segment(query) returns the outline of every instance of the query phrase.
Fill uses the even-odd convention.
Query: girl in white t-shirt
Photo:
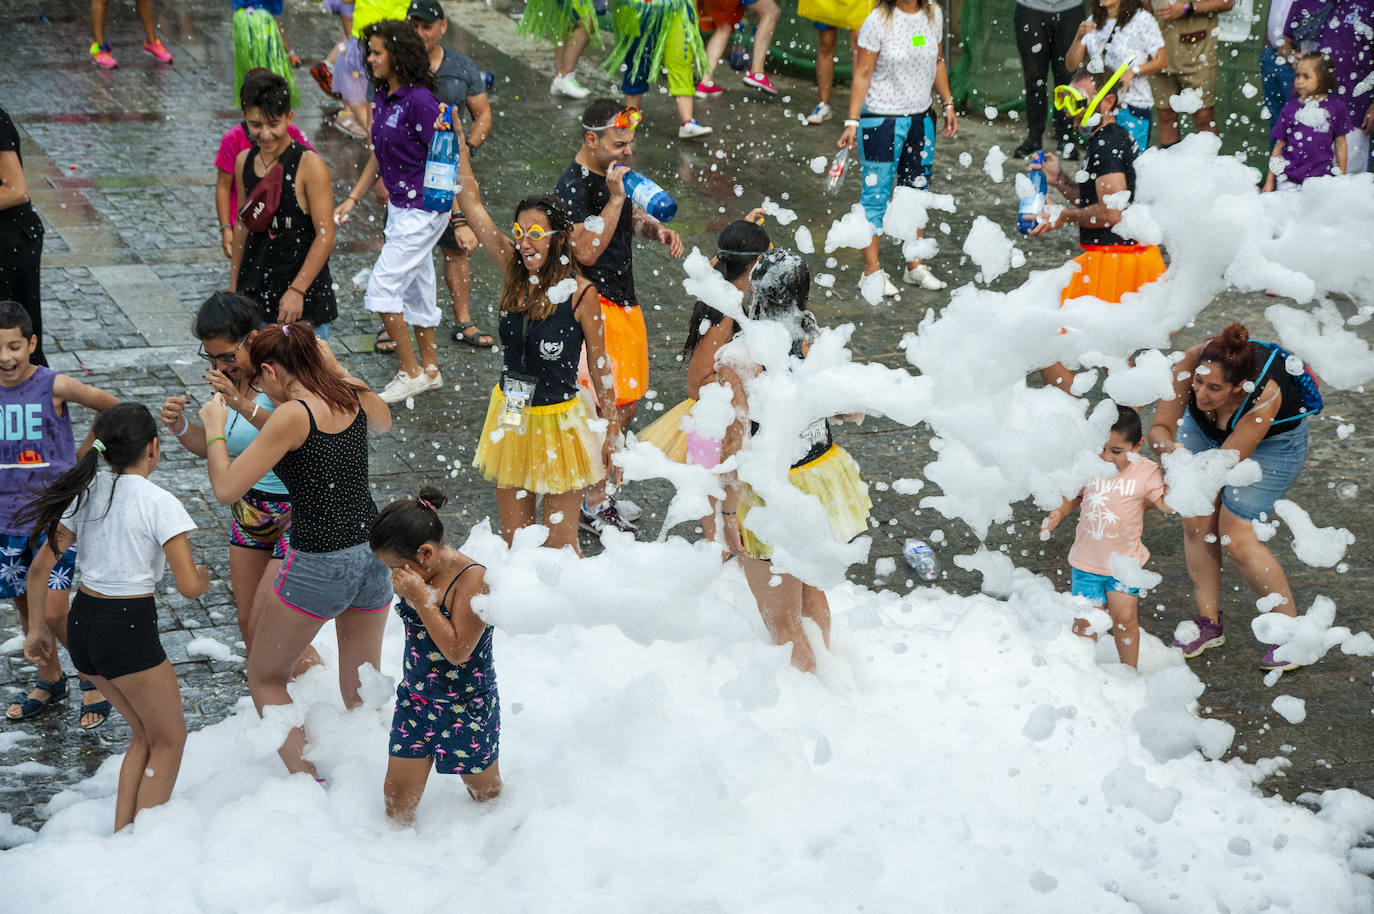
[[[878,230],[863,254],[866,297],[875,302],[878,296],[866,290],[872,281],[885,297],[896,295],[898,290],[879,266],[879,236],[887,206],[896,185],[927,189],[933,161],[934,127],[931,111],[933,90],[940,98],[943,111],[943,136],[954,137],[957,124],[942,47],[943,14],[934,0],[879,0],[859,31],[848,118],[837,146],[858,149],[862,168],[861,202],[869,222]],[[946,287],[919,259],[909,259],[903,281],[931,291]]]
[[[1066,57],[1066,64],[1071,71],[1085,64],[1094,72],[1113,72],[1131,59],[1134,63],[1123,74],[1119,82],[1121,92],[1115,121],[1130,133],[1140,152],[1148,148],[1154,102],[1148,76],[1164,69],[1168,62],[1161,30],[1153,15],[1140,0],[1096,0],[1092,9],[1092,16],[1081,24]]]
[[[16,515],[36,540],[46,533],[48,546],[34,559],[29,586],[48,580],[48,567],[79,538],[82,548],[77,562],[80,584],[68,618],[68,650],[79,673],[93,682],[129,723],[133,735],[119,774],[114,830],[133,823],[137,811],[163,803],[170,797],[180,766],[186,731],[178,681],[159,641],[154,591],[169,564],[179,593],[193,600],[209,587],[209,570],[194,562],[187,534],[197,527],[176,497],[147,480],[161,458],[156,423],[144,405],[125,402],[105,410],[94,420],[92,448],[70,469]]]

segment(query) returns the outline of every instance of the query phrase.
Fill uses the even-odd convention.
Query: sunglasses
[[[602,126],[590,126],[583,124],[584,129],[593,132],[601,132],[608,129],[634,129],[642,122],[642,113],[638,107],[626,107],[616,114],[610,122]]]
[[[1135,61],[1133,55],[1116,70],[1100,90],[1091,99],[1077,87],[1070,85],[1060,85],[1054,89],[1053,99],[1055,109],[1075,118],[1082,116],[1086,118],[1091,117],[1100,103]]]
[[[526,228],[522,227],[518,222],[513,224],[512,229],[513,237],[517,241],[521,240],[527,237],[531,240],[538,242],[559,232],[556,230],[547,230],[538,224],[534,224]]]
[[[232,365],[236,360],[239,351],[243,348],[249,338],[245,337],[232,351],[227,353],[213,354],[208,353],[204,348],[203,343],[199,346],[198,353],[199,357],[213,364]]]

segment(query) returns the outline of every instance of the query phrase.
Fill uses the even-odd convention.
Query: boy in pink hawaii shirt
[[[1166,488],[1162,471],[1157,463],[1138,455],[1143,437],[1140,415],[1131,408],[1118,406],[1118,418],[1112,427],[1100,459],[1117,466],[1117,475],[1093,477],[1076,498],[1067,500],[1045,518],[1040,538],[1048,539],[1049,534],[1073,509],[1082,505],[1074,544],[1068,555],[1072,572],[1072,594],[1089,598],[1108,612],[1119,657],[1122,662],[1136,668],[1139,654],[1138,598],[1141,590],[1125,585],[1111,573],[1110,560],[1114,554],[1124,556],[1143,566],[1150,554],[1141,541],[1144,513],[1150,506],[1172,514],[1164,500]],[[1084,635],[1088,622],[1077,618],[1073,631]]]

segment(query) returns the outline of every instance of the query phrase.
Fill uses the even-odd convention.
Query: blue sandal
[[[49,691],[48,699],[34,699],[20,692],[13,697],[11,704],[19,705],[21,713],[17,716],[12,716],[7,711],[6,718],[11,721],[19,721],[33,718],[41,714],[53,704],[66,702],[68,690],[68,676],[64,673],[56,682],[40,679],[36,679],[34,688]]]
[[[78,707],[78,726],[84,730],[92,730],[104,724],[112,711],[112,704],[107,700],[87,704],[83,704]],[[80,689],[83,693],[97,690],[97,686],[85,678],[79,678]],[[88,714],[97,715],[98,719],[90,724],[80,724],[81,718]]]

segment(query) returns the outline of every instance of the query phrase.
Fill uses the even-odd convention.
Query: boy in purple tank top
[[[0,301],[0,597],[13,600],[25,635],[25,656],[39,668],[36,685],[27,695],[15,694],[5,714],[10,721],[32,718],[67,697],[67,679],[55,649],[54,634],[65,643],[67,610],[75,557],[74,547],[59,559],[44,589],[36,586],[35,593],[55,591],[47,602],[30,608],[27,597],[29,569],[40,542],[30,544],[31,531],[17,528],[12,518],[34,489],[42,489],[75,464],[77,454],[68,403],[77,403],[99,412],[119,402],[110,394],[30,361],[37,344],[30,317],[17,302]],[[78,722],[87,730],[104,722],[111,706],[83,679],[82,688],[88,701],[83,705]],[[80,450],[84,452],[91,444],[89,433]]]

